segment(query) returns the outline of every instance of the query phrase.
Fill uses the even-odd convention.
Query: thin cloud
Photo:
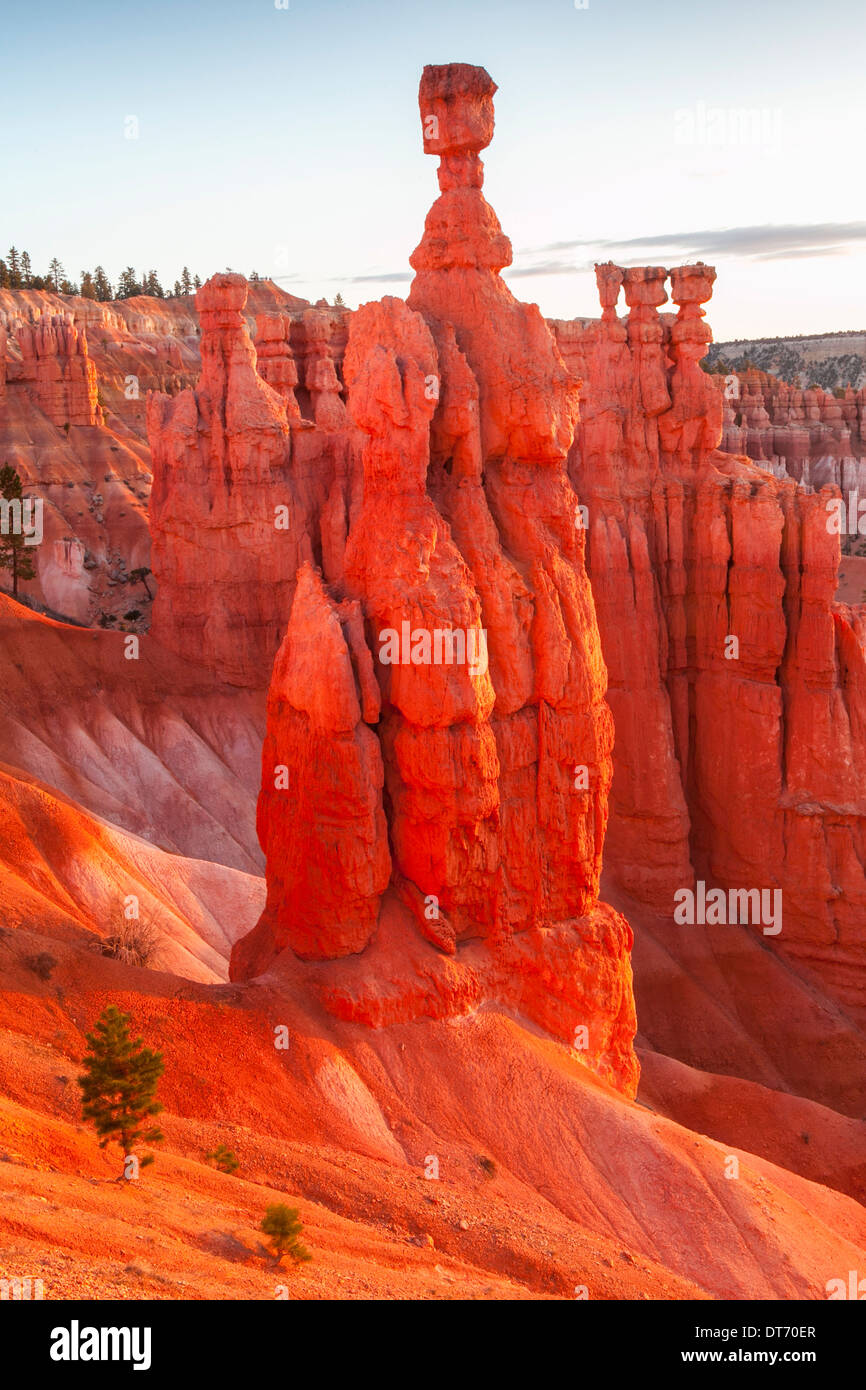
[[[842,223],[766,225],[711,229],[691,232],[675,232],[625,239],[578,240],[552,243],[523,254],[539,254],[582,249],[593,245],[604,251],[622,253],[639,250],[663,253],[667,251],[696,256],[719,256],[736,255],[758,259],[774,256],[790,258],[805,257],[826,253],[843,254],[866,240],[866,221]]]
[[[394,271],[385,273],[360,275],[348,277],[341,277],[344,283],[401,283],[411,281],[414,277],[414,271]]]
[[[556,275],[586,271],[592,269],[594,263],[590,261],[580,264],[558,260],[541,262],[535,265],[528,266],[508,267],[502,272],[506,278],[527,278],[539,276]]]
[[[551,243],[534,249],[528,248],[522,250],[517,254],[533,254],[575,250],[582,247],[598,246],[605,243],[598,240],[591,240],[582,239]]]
[[[847,254],[847,249],[843,246],[828,246],[828,247],[790,251],[783,250],[769,252],[753,258],[759,261],[797,259],[843,255]]]

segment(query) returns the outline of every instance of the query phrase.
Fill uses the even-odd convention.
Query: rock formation
[[[378,950],[387,969],[412,932],[464,968],[481,940],[502,961],[521,936],[593,915],[597,902],[613,735],[583,546],[586,540],[617,735],[608,864],[631,894],[670,914],[676,892],[700,880],[727,888],[783,892],[783,931],[764,941],[822,979],[846,1006],[863,1006],[863,951],[855,925],[864,897],[863,803],[854,772],[863,749],[861,616],[833,605],[839,541],[826,528],[825,499],[720,449],[725,397],[699,365],[712,338],[704,314],[716,272],[703,265],[680,267],[669,276],[676,313],[666,313],[666,268],[599,266],[602,319],[549,328],[535,307],[517,303],[499,276],[511,248],[483,194],[481,153],[492,137],[494,84],[481,68],[426,68],[419,95],[425,149],[440,157],[439,193],[411,262],[417,273],[406,305],[387,299],[345,316],[318,306],[257,327],[263,362],[257,374],[238,277],[217,276],[201,291],[203,376],[196,393],[152,400],[154,565],[161,588],[153,625],[161,640],[239,684],[263,690],[282,642],[271,691],[258,830],[269,861],[269,901],[259,926],[235,951],[236,974],[260,971],[286,946],[308,960],[353,960],[340,975],[321,973],[322,989],[336,1009],[368,1020],[412,1016],[403,985],[383,1001],[371,962]],[[424,1007],[435,1011],[463,988],[434,964]],[[295,644],[319,682],[326,657],[334,674],[325,698],[300,688]],[[436,662],[435,635],[460,633],[464,664]],[[472,989],[492,989],[486,957]],[[303,863],[318,857],[331,869],[315,878]],[[577,426],[577,378],[584,380],[583,418]],[[613,951],[625,967],[626,927]],[[615,308],[622,287],[629,313],[621,322]]]
[[[346,410],[341,395],[342,388],[336,370],[330,347],[330,325],[327,314],[314,308],[304,312],[303,321],[306,341],[305,384],[311,398],[313,419],[318,427],[325,430],[338,430],[346,426]]]
[[[197,388],[172,396],[153,394],[148,399],[148,428],[152,449],[154,479],[151,500],[154,572],[160,589],[151,630],[169,649],[203,662],[229,682],[255,689],[266,689],[290,610],[298,571],[303,562],[321,563],[334,527],[345,529],[345,518],[326,510],[335,482],[348,477],[351,449],[340,385],[329,349],[329,315],[305,310],[300,348],[306,361],[304,398],[317,423],[303,415],[291,336],[295,321],[272,314],[257,317],[258,339],[264,353],[260,372],[244,313],[249,286],[241,275],[227,273],[214,276],[195,296],[201,320],[202,373]]]
[[[417,272],[407,304],[392,298],[362,306],[352,318],[342,369],[354,431],[343,476],[337,475],[298,577],[287,630],[271,679],[258,830],[267,859],[268,904],[257,929],[234,949],[233,976],[261,972],[286,946],[305,959],[335,962],[318,973],[322,996],[337,1014],[379,1022],[464,1009],[486,997],[505,999],[570,1041],[580,1025],[590,1025],[585,1059],[627,1091],[635,1084],[628,925],[597,900],[613,739],[595,611],[584,565],[584,538],[565,464],[577,413],[577,389],[536,306],[518,304],[499,276],[511,249],[482,193],[481,150],[493,136],[493,83],[483,69],[454,65],[425,69],[418,95],[426,150],[440,156],[440,192],[411,261]],[[343,427],[338,380],[312,310],[303,316],[308,344],[305,373],[319,436]],[[239,387],[228,372],[205,408],[218,433]],[[212,487],[220,488],[219,447],[210,436]],[[168,438],[163,421],[156,421],[155,450]],[[201,295],[224,294],[222,276]],[[229,431],[228,475],[237,477]]]
[[[570,461],[571,475],[589,514],[588,566],[597,602],[616,730],[608,862],[631,893],[670,913],[676,892],[699,879],[725,888],[782,890],[782,929],[762,939],[815,976],[852,1011],[866,1008],[866,947],[861,930],[866,893],[866,801],[859,772],[866,754],[866,680],[863,612],[833,603],[840,542],[827,523],[830,492],[808,493],[787,476],[776,478],[748,459],[720,452],[723,399],[716,383],[696,367],[710,337],[698,306],[710,297],[713,272],[699,265],[670,273],[677,318],[658,315],[665,272],[652,268],[624,272],[629,316],[624,326],[613,314],[616,267],[598,267],[603,319],[566,336],[569,364],[586,378],[585,402]]]
[[[284,399],[287,419],[300,419],[301,414],[295,393],[299,378],[290,343],[291,319],[286,315],[275,312],[258,315],[256,321],[257,335],[255,340],[256,366],[258,374]]]
[[[856,391],[849,386],[837,396],[819,388],[799,389],[765,372],[751,369],[716,377],[724,402],[722,446],[731,453],[744,454],[779,477],[789,475],[807,487],[818,489],[830,482],[845,492],[856,490],[866,498],[866,387]]]
[[[98,392],[96,367],[88,354],[86,335],[74,325],[72,313],[44,316],[32,324],[24,324],[16,334],[22,357],[20,379],[29,384],[39,406],[54,424],[60,426],[92,426],[102,422],[102,413],[97,397]]]
[[[146,433],[145,406],[149,390],[176,395],[195,384],[201,369],[199,324],[190,299],[158,299],[146,296],[106,302],[45,291],[0,289],[0,340],[7,335],[5,356],[0,348],[0,452],[21,474],[29,494],[43,501],[45,541],[34,549],[37,578],[22,585],[22,595],[78,622],[148,630],[153,583],[143,584],[129,576],[150,564],[148,501],[151,483],[151,457]],[[247,328],[254,330],[257,317],[270,316],[295,331],[309,305],[266,280],[249,282],[244,312]],[[67,340],[70,320],[79,351],[71,356],[34,357],[35,341],[56,319],[60,324],[59,348]],[[344,312],[332,308],[327,315],[330,349],[337,359],[345,348]],[[98,382],[98,407],[91,412],[93,379],[94,366]],[[40,395],[40,372],[47,412]],[[86,359],[79,353],[86,340]]]

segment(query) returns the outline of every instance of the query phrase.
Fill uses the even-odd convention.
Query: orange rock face
[[[258,808],[259,835],[268,863],[268,903],[254,934],[243,942],[242,961],[253,962],[260,951],[266,954],[274,941],[289,945],[304,959],[331,958],[364,949],[375,931],[380,897],[387,886],[391,865],[382,796],[384,777],[380,743],[365,719],[376,720],[378,706],[362,706],[364,683],[374,697],[378,695],[357,604],[335,605],[317,573],[307,564],[300,573],[286,635],[276,660],[268,700],[268,730],[263,753],[263,781]]]
[[[791,386],[766,372],[750,369],[715,377],[724,400],[722,448],[731,453],[744,454],[781,478],[788,475],[818,490],[828,482],[837,484],[844,492],[855,489],[866,495],[866,386],[857,391],[848,385],[838,397],[819,388],[803,389]]]
[[[570,364],[587,378],[586,401],[570,461],[572,478],[589,510],[588,563],[598,610],[617,731],[608,862],[631,893],[661,910],[674,911],[674,893],[699,879],[726,888],[781,890],[781,917],[761,939],[816,976],[851,1010],[866,1008],[866,953],[861,926],[866,898],[866,802],[862,788],[866,703],[862,611],[834,604],[840,538],[828,525],[829,493],[807,493],[787,476],[777,479],[745,458],[719,452],[723,399],[715,383],[696,366],[711,337],[699,306],[710,297],[714,272],[700,265],[670,272],[677,317],[659,315],[666,272],[656,267],[623,272],[629,316],[621,323],[614,312],[617,267],[598,268],[604,316],[577,334],[565,333]]]
[[[576,501],[565,467],[577,415],[577,388],[537,307],[518,304],[499,276],[511,249],[482,193],[479,151],[492,138],[494,84],[482,68],[425,68],[419,99],[426,149],[440,155],[440,197],[428,216],[408,305],[394,298],[362,306],[352,317],[342,368],[351,427],[345,472],[334,472],[328,499],[298,577],[288,627],[271,682],[258,824],[268,872],[268,905],[256,931],[235,947],[233,976],[260,972],[285,947],[308,960],[333,961],[316,975],[324,999],[339,1015],[376,1023],[466,1010],[488,996],[507,1000],[571,1041],[578,1026],[592,1024],[585,1057],[626,1091],[636,1079],[628,924],[597,901],[614,731]],[[304,316],[308,347],[304,377],[319,434],[345,427],[334,365],[314,310]],[[198,396],[226,433],[209,445],[217,487],[233,392],[259,399],[248,372],[249,350],[236,339],[239,386],[227,368],[217,381],[206,366]],[[272,380],[286,334],[259,322]],[[252,457],[269,436],[254,419],[244,446]],[[213,281],[203,294],[226,293]],[[228,472],[237,473],[229,441]]]
[[[335,333],[331,315],[317,310],[303,311],[298,346],[304,369],[305,388],[298,388],[299,372],[290,335],[295,324],[272,314],[258,315],[258,341],[263,357],[260,371],[244,313],[249,287],[242,276],[229,273],[214,276],[195,296],[201,319],[202,372],[197,389],[172,396],[153,394],[148,398],[148,431],[152,448],[154,479],[151,503],[154,571],[159,587],[151,631],[171,650],[204,663],[227,682],[253,689],[266,688],[290,612],[298,569],[304,562],[319,563],[333,529],[346,521],[332,511],[322,518],[335,482],[346,477],[352,448],[330,343]]]
[[[149,568],[150,548],[147,507],[151,476],[144,417],[148,389],[180,390],[194,382],[199,372],[198,325],[186,301],[142,297],[107,303],[48,291],[0,289],[0,377],[7,376],[0,419],[0,455],[20,473],[27,494],[41,499],[44,511],[44,540],[33,550],[37,576],[22,587],[22,593],[60,615],[94,625],[134,622],[137,633],[147,629],[151,593],[133,574],[138,568]],[[1,353],[5,327],[6,357]],[[39,355],[46,345],[57,349]]]
[[[102,414],[97,398],[97,369],[88,354],[86,335],[74,325],[72,314],[43,316],[38,322],[18,328],[17,339],[22,358],[20,378],[30,384],[39,406],[54,424],[60,426],[101,424]]]

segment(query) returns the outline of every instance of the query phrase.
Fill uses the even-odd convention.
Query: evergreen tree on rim
[[[101,301],[106,301],[112,299],[112,287],[104,269],[101,265],[98,265],[94,272],[93,280],[96,291],[96,298]]]
[[[134,268],[131,266],[127,266],[122,273],[118,285],[117,297],[123,299],[141,294],[141,287],[137,281]]]

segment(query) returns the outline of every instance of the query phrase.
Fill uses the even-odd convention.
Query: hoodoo
[[[336,1012],[372,1022],[460,1011],[489,997],[515,1005],[569,1040],[588,1026],[587,1061],[629,1092],[636,1084],[628,924],[598,899],[613,736],[597,622],[585,566],[578,502],[565,468],[578,411],[578,389],[538,308],[516,302],[498,273],[511,259],[510,245],[482,193],[481,151],[492,139],[494,83],[483,69],[460,64],[425,68],[418,96],[426,151],[440,156],[440,190],[412,262],[417,272],[407,304],[392,298],[362,306],[353,316],[342,368],[352,429],[346,469],[334,481],[308,545],[271,686],[258,828],[267,859],[268,903],[257,929],[235,947],[234,977],[260,972],[285,948],[307,960],[330,961],[313,976]],[[411,631],[412,660],[382,660],[385,633]],[[212,418],[229,420],[222,400],[209,398]],[[485,652],[485,662],[455,659],[462,652]],[[311,392],[328,385],[313,372]],[[262,341],[281,341],[270,326]]]
[[[710,298],[715,273],[701,264],[669,272],[677,316],[660,315],[668,272],[658,266],[623,271],[612,265],[597,267],[603,317],[575,333],[571,324],[556,326],[567,363],[586,380],[585,398],[568,468],[588,512],[588,566],[596,599],[616,730],[608,864],[632,894],[662,911],[671,912],[676,889],[690,887],[696,875],[725,889],[783,890],[784,927],[771,944],[857,1015],[866,1007],[866,948],[861,931],[866,890],[866,804],[860,771],[866,758],[866,662],[862,610],[834,602],[841,540],[828,524],[827,501],[836,491],[808,492],[787,474],[777,478],[745,457],[721,452],[723,396],[716,381],[697,366],[712,338],[700,306]],[[622,283],[629,312],[620,322],[614,307]]]
[[[338,328],[329,315],[313,309],[275,325],[271,314],[257,318],[260,366],[243,312],[249,292],[246,280],[240,274],[214,275],[195,296],[201,320],[202,371],[197,388],[172,396],[155,392],[148,399],[148,430],[154,462],[150,511],[153,546],[152,568],[160,588],[153,612],[152,632],[173,653],[202,662],[222,679],[240,687],[265,689],[286,627],[300,565],[322,560],[320,548],[346,521],[328,506],[332,491],[347,474],[351,449],[332,351]],[[297,355],[305,363],[303,409],[299,400]]]

